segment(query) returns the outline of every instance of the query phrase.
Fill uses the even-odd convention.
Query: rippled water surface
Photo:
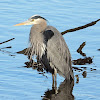
[[[49,20],[49,24],[55,27],[61,32],[71,28],[77,27],[99,19],[100,19],[100,0],[62,0],[64,1],[58,0],[5,0],[0,0],[0,42],[2,42],[12,38],[16,38],[15,39],[9,42],[0,45],[0,96],[0,100],[40,100],[44,97],[40,97],[46,95],[47,91],[52,91],[52,75],[49,73],[44,76],[40,74],[35,70],[31,68],[25,68],[25,62],[28,61],[27,56],[26,56],[22,54],[18,54],[15,52],[25,49],[28,45],[28,38],[31,26],[23,26],[17,27],[13,26],[13,25],[26,20],[31,16],[37,14],[42,16]],[[75,67],[82,68],[80,67],[85,67],[87,68],[82,71],[77,70],[75,71],[74,69],[74,76],[77,75],[79,76],[79,81],[80,82],[76,83],[76,76],[75,78],[74,87],[70,83],[70,88],[68,87],[69,83],[66,83],[63,78],[58,75],[57,78],[57,86],[60,90],[61,91],[58,96],[59,96],[59,99],[54,98],[51,100],[67,100],[63,97],[69,95],[68,91],[72,91],[72,94],[68,100],[100,100],[100,51],[97,49],[100,49],[100,22],[97,23],[97,24],[88,28],[78,31],[70,33],[64,35],[65,40],[70,50],[72,56],[72,60],[74,60],[80,58],[84,58],[80,55],[76,51],[82,42],[86,41],[86,45],[83,49],[83,52],[86,53],[87,57],[91,57],[93,58],[93,62],[92,64],[82,65],[72,65]],[[85,78],[84,79],[82,75],[83,71],[87,73]],[[1,49],[1,48],[5,47],[9,47],[7,46],[11,46],[12,48]],[[92,69],[96,69],[97,70],[92,70]]]

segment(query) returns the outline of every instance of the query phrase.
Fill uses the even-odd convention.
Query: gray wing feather
[[[51,26],[48,26],[46,30],[52,30],[54,34],[52,38],[48,40],[47,45],[47,58],[50,59],[50,65],[53,69],[55,67],[60,75],[61,75],[66,78],[69,78],[70,74],[73,79],[73,74],[71,64],[71,57],[67,44],[66,44],[64,39],[57,29]]]

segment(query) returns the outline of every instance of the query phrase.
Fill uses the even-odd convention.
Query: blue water
[[[13,47],[8,49],[3,49],[6,51],[0,51],[0,100],[41,100],[43,95],[44,95],[45,91],[53,89],[52,88],[52,75],[48,73],[48,74],[45,75],[49,78],[47,78],[31,68],[26,68],[22,67],[25,66],[24,62],[28,61],[27,56],[20,54],[14,53],[21,50],[27,47],[28,45],[28,38],[31,26],[22,26],[18,27],[12,26],[18,23],[22,22],[26,20],[33,15],[37,14],[42,16],[49,20],[49,24],[55,27],[61,32],[65,30],[83,25],[95,20],[100,19],[100,0],[68,0],[51,0],[47,1],[39,0],[0,0],[0,42],[2,42],[11,38],[15,38],[15,39],[7,43],[3,44],[0,45],[0,48],[11,46]],[[75,99],[76,100],[100,100],[100,51],[96,50],[100,48],[100,22],[97,23],[97,24],[91,27],[78,31],[71,33],[65,34],[64,37],[67,44],[70,50],[72,58],[72,60],[80,58],[84,58],[81,55],[76,52],[77,48],[79,47],[82,42],[86,41],[86,45],[83,49],[83,52],[85,52],[87,56],[93,57],[93,64],[87,65],[75,65],[78,67],[87,67],[86,72],[87,70],[87,77],[83,79],[82,72],[74,71],[74,75],[79,75],[79,82],[78,84],[74,84],[73,92],[72,92]],[[59,88],[60,83],[64,81],[64,79],[58,75],[57,80],[57,84]],[[94,68],[97,70],[92,71],[91,72],[90,68]]]

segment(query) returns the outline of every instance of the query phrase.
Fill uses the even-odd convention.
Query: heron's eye
[[[31,19],[31,21],[34,21],[34,19]]]

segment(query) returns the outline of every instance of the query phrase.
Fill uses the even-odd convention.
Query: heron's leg
[[[54,88],[54,74],[52,74],[52,82],[53,80],[52,84],[52,88]]]
[[[55,81],[54,79],[55,84],[55,88],[57,86],[57,82],[56,79],[57,75],[57,71],[55,67],[54,69],[54,77]]]
[[[55,87],[55,94],[57,94],[58,93],[57,88],[57,80],[56,82],[57,76],[57,70],[58,69],[54,68],[54,73],[55,81],[54,79]]]

